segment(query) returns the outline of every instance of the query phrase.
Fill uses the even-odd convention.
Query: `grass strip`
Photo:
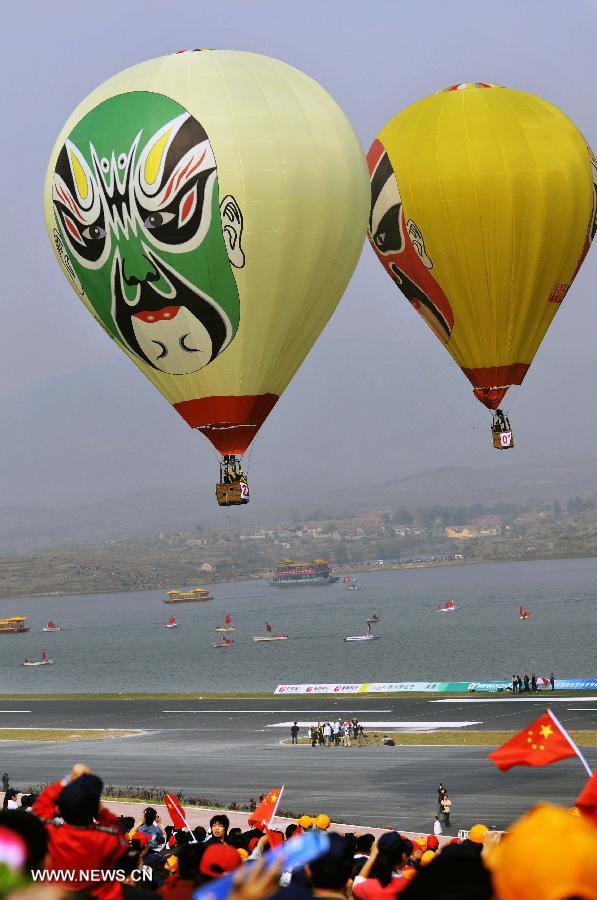
[[[49,729],[43,728],[0,728],[0,741],[35,742],[72,742],[92,740],[100,740],[130,736],[141,733],[140,730],[116,729],[83,729],[53,728]]]
[[[419,745],[489,746],[498,746],[504,743],[518,733],[517,731],[487,731],[447,730],[412,732],[404,732],[389,729],[383,732],[370,731],[365,734],[365,746],[382,745],[384,736],[392,737],[396,746]],[[569,731],[572,738],[579,746],[588,747],[597,746],[597,730]],[[300,737],[299,742],[303,744],[310,744],[310,739]],[[356,741],[352,740],[352,747],[358,747]],[[290,739],[283,742],[290,744]]]

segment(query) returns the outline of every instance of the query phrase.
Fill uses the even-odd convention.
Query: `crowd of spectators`
[[[211,818],[208,831],[200,825],[192,830],[163,825],[155,808],[147,807],[137,819],[113,814],[102,802],[102,780],[80,763],[64,779],[45,788],[39,795],[24,795],[17,806],[15,792],[0,813],[0,897],[9,900],[141,900],[145,897],[166,900],[190,900],[202,887],[210,886],[210,897],[234,900],[325,900],[389,900],[399,895],[406,900],[575,900],[597,900],[597,823],[568,810],[546,805],[535,807],[500,840],[482,824],[473,825],[465,838],[440,839],[433,834],[409,838],[395,831],[385,831],[377,839],[370,833],[336,833],[327,815],[304,816],[281,831],[264,827],[231,828],[228,817],[220,812]],[[311,829],[327,832],[326,851],[307,864],[287,871],[267,853]],[[231,887],[219,895],[217,880],[233,872]]]

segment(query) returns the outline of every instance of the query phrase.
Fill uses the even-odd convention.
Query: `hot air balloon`
[[[186,51],[138,64],[109,79],[82,101],[62,129],[50,158],[45,185],[45,208],[48,233],[66,278],[96,320],[192,428],[202,431],[222,456],[216,495],[221,506],[248,503],[249,490],[239,457],[244,453],[330,317],[350,278],[365,240],[369,199],[367,171],[360,144],[346,116],[324,89],[305,74],[277,60],[245,51]]]
[[[532,94],[487,83],[455,85],[407,107],[383,128],[367,154],[372,196],[368,235],[374,251],[394,282],[439,338],[472,384],[475,396],[493,412],[492,437],[494,447],[507,450],[515,446],[508,418],[499,407],[510,385],[520,385],[587,252],[596,228],[596,160],[576,126],[559,109]]]

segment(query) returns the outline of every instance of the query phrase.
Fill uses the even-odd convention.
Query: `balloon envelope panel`
[[[61,131],[50,160],[45,188],[46,224],[64,273],[97,320],[192,427],[200,428],[221,452],[243,452],[299,366],[338,303],[359,257],[366,228],[369,185],[362,151],[350,123],[332,98],[312,79],[282,62],[255,54],[233,51],[196,51],[144,62],[109,79],[82,102]]]
[[[473,384],[478,399],[495,409],[510,384],[520,384],[588,249],[594,232],[595,214],[594,162],[590,149],[573,123],[554,106],[528,93],[485,83],[455,86],[409,106],[384,127],[368,153],[372,195],[369,235],[373,248],[393,280],[429,324]]]

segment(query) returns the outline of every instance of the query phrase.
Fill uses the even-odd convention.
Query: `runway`
[[[356,716],[363,722],[396,723],[410,731],[446,727],[492,731],[522,728],[541,713],[534,697],[496,703],[480,698],[471,703],[468,697],[447,707],[437,706],[432,699],[333,697],[321,696],[240,700],[7,700],[0,701],[0,727],[131,728],[145,731],[134,737],[66,744],[29,742],[0,744],[1,764],[15,786],[23,788],[60,777],[77,761],[86,761],[107,783],[121,787],[132,786],[161,787],[227,803],[241,803],[276,785],[285,784],[284,809],[315,814],[324,811],[337,821],[429,831],[436,811],[436,788],[440,780],[447,786],[453,801],[453,832],[479,820],[502,829],[527,808],[544,799],[571,807],[587,776],[575,758],[541,769],[517,768],[502,774],[485,757],[492,747],[430,746],[328,748],[280,744],[288,735],[288,723],[296,720],[304,723]],[[569,698],[558,706],[558,719],[569,729],[597,728],[597,712],[582,701]],[[589,765],[597,767],[597,748],[587,748]]]

